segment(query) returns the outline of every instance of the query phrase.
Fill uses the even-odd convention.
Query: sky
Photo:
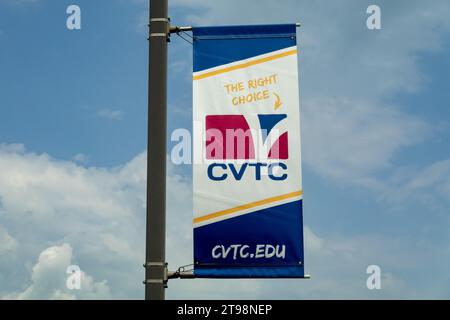
[[[170,14],[173,24],[195,26],[302,22],[298,32],[303,168],[305,243],[305,268],[311,280],[170,280],[167,292],[168,299],[450,299],[450,111],[448,107],[450,74],[450,4],[447,0],[423,1],[415,0],[271,1],[224,1],[170,0]],[[148,5],[146,0],[0,0],[0,299],[142,299],[145,243],[145,215],[148,45],[146,28]],[[167,260],[172,270],[192,262],[192,177],[190,165],[173,165],[168,154],[167,209]],[[169,50],[168,153],[175,144],[170,139],[171,132],[178,128],[192,129],[192,49],[190,44],[173,35]],[[78,264],[83,274],[81,291],[66,288],[66,267]],[[367,8],[372,3],[381,7],[382,30],[370,30],[366,28]],[[82,30],[68,30],[66,8],[75,3],[81,8]],[[366,269],[371,264],[381,268],[381,290],[368,290]]]

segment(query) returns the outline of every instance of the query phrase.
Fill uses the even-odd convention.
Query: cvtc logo
[[[246,175],[248,171],[253,169],[254,173],[252,177],[256,180],[262,180],[263,175],[272,180],[277,181],[285,180],[288,176],[284,172],[287,168],[286,164],[275,161],[288,159],[288,133],[286,129],[280,130],[281,125],[286,122],[287,114],[260,114],[248,120],[244,115],[211,115],[206,117],[206,159],[211,160],[221,160],[221,163],[214,163],[208,166],[208,176],[211,180],[218,181],[227,180],[230,176],[239,181]],[[230,163],[230,160],[241,160],[245,163],[240,164]],[[253,126],[248,124],[251,119]]]
[[[264,152],[268,152],[266,156],[269,159],[288,159],[288,133],[286,130],[280,135],[280,131],[276,126],[288,117],[286,114],[261,114],[256,116],[258,117],[259,130],[252,130],[249,125],[246,118],[242,115],[212,115],[206,117],[206,153],[207,159],[223,160],[230,159],[252,160],[256,159],[256,151],[260,151],[260,156],[264,157]],[[254,136],[259,134],[256,138]]]

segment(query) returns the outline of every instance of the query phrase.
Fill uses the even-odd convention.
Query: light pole
[[[167,267],[165,259],[166,217],[166,153],[167,119],[167,43],[170,25],[168,17],[168,0],[150,0],[149,47],[148,111],[147,183],[146,236],[145,291],[145,300],[164,300],[167,277]]]

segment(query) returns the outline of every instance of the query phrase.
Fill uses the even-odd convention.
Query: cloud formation
[[[29,282],[29,272],[37,257],[49,248],[63,245],[60,249],[55,249],[62,260],[55,261],[58,268],[70,262],[73,250],[81,270],[93,277],[108,280],[108,285],[115,289],[113,296],[135,298],[139,297],[142,290],[140,286],[143,259],[145,209],[145,155],[140,155],[122,167],[112,169],[94,168],[85,168],[69,161],[59,161],[45,154],[27,153],[22,145],[1,145],[0,153],[0,237],[5,240],[1,245],[0,274],[5,276],[0,278],[0,291],[15,292]],[[40,292],[35,288],[45,281],[33,281],[30,292]],[[99,290],[99,294],[104,298],[105,290]],[[66,265],[59,273],[64,276]]]
[[[382,182],[378,180],[377,175],[382,170],[394,168],[393,159],[400,149],[420,143],[430,134],[428,124],[417,117],[403,113],[394,107],[375,105],[367,102],[344,99],[314,99],[304,101],[302,112],[303,136],[304,147],[303,158],[306,166],[312,169],[317,175],[335,180],[341,183],[348,183],[373,188],[378,188]]]
[[[90,167],[86,168],[73,162],[57,160],[47,155],[27,152],[22,145],[1,145],[0,153],[0,297],[6,299],[106,299],[110,298],[139,299],[143,297],[143,270],[145,235],[145,215],[146,153],[142,153],[122,166],[111,169]],[[445,290],[420,293],[432,285],[438,289],[443,283],[430,283],[417,288],[403,271],[407,269],[414,270],[414,274],[425,272],[430,267],[428,263],[433,257],[446,255],[448,247],[437,247],[432,251],[428,250],[429,242],[419,241],[411,236],[396,237],[379,235],[349,235],[316,233],[306,225],[305,230],[306,260],[307,271],[312,270],[313,279],[293,281],[243,280],[173,280],[169,283],[168,298],[228,299],[232,293],[233,298],[262,299],[276,298],[291,299],[326,298],[369,298],[430,297],[445,296]],[[175,168],[169,165],[167,188],[167,258],[171,270],[192,263],[192,194],[190,181],[175,173]],[[366,267],[373,263],[382,265],[384,290],[376,293],[365,289]],[[66,288],[66,268],[73,263],[83,270],[83,291],[71,291]]]
[[[119,110],[113,110],[108,108],[100,110],[96,114],[96,116],[109,120],[117,121],[123,119],[123,111]]]
[[[64,271],[71,265],[73,252],[70,245],[65,243],[60,246],[53,246],[46,249],[40,253],[38,261],[32,268],[31,283],[23,292],[8,294],[3,298],[8,299],[28,300],[45,299],[52,300],[99,299],[106,299],[110,298],[110,291],[106,281],[95,282],[93,278],[82,271],[80,275],[81,280],[80,282],[81,286],[78,290],[69,290],[66,285],[68,274]]]
[[[145,248],[146,152],[141,153],[122,166],[110,169],[91,167],[87,168],[75,162],[57,160],[46,154],[28,153],[23,145],[2,145],[0,147],[0,298],[102,298],[142,299],[143,293],[143,267]],[[173,267],[190,263],[192,256],[191,216],[192,212],[190,183],[171,169],[168,179],[168,253]],[[84,292],[65,291],[66,268],[71,264],[78,264],[83,272],[88,290]],[[55,280],[46,279],[53,276]]]

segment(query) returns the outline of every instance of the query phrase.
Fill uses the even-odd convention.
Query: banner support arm
[[[169,272],[168,275],[168,280],[171,279],[194,279],[196,278],[194,274],[193,270],[189,270],[185,271],[179,271]]]
[[[170,34],[182,32],[188,32],[192,31],[193,27],[191,26],[179,26],[171,25],[169,29],[169,32]],[[301,27],[301,23],[296,23],[296,27],[298,28]]]
[[[168,272],[167,277],[167,281],[171,279],[196,279],[196,277],[192,269],[187,271],[178,272],[180,271],[170,272]],[[308,280],[311,279],[311,275],[306,274],[305,276],[301,278],[300,279],[304,279]],[[249,279],[247,278],[239,278],[242,279]],[[299,279],[299,278],[291,278],[294,279]],[[264,278],[258,278],[261,279],[266,279]]]

